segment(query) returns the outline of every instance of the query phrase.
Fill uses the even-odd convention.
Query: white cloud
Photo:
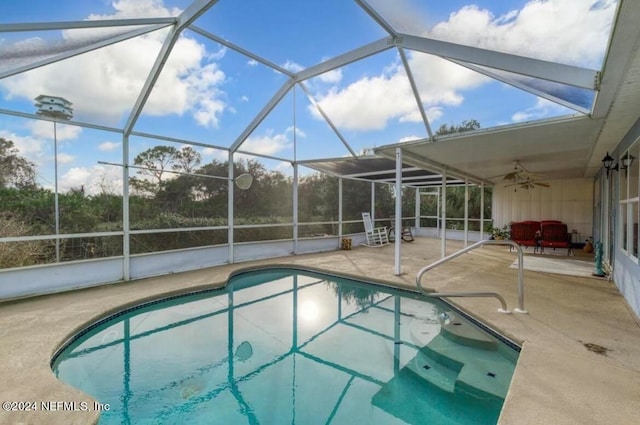
[[[266,155],[273,155],[281,151],[291,147],[291,142],[285,133],[275,134],[272,129],[268,129],[263,136],[251,136],[245,140],[245,142],[241,144],[240,149],[244,151]]]
[[[504,15],[496,17],[489,11],[474,5],[466,6],[451,14],[448,21],[437,24],[428,35],[455,42],[549,60],[559,61],[585,66],[598,67],[603,56],[609,36],[610,26],[616,7],[615,2],[609,1],[594,3],[593,1],[577,0],[548,0],[546,1],[528,1],[521,10],[511,11]]]
[[[542,98],[537,98],[536,104],[532,107],[526,109],[513,114],[512,119],[513,122],[520,122],[534,120],[543,118],[560,113],[566,113],[570,110],[562,106]]]
[[[339,68],[325,72],[319,75],[309,79],[304,82],[305,87],[309,90],[313,90],[317,86],[321,86],[334,85],[339,83],[342,81],[343,75],[342,69]],[[288,62],[283,66],[293,72],[300,72],[303,68],[302,66],[292,62]],[[322,58],[322,61],[325,61],[330,58]]]
[[[214,148],[203,148],[201,151],[201,156],[202,154],[203,158],[208,159],[206,158],[216,159],[223,162],[228,160],[228,152],[225,150],[218,149]]]
[[[301,71],[305,68],[303,66],[296,63],[288,60],[281,66],[285,69],[295,73]]]
[[[118,167],[97,165],[90,167],[74,167],[67,171],[64,175],[60,176],[59,183],[59,187],[62,192],[68,191],[73,188],[78,189],[83,187],[86,195],[93,195],[101,193],[105,193],[122,194],[122,170]]]
[[[106,152],[113,151],[117,149],[121,146],[121,143],[117,142],[113,142],[107,141],[98,145],[98,150]]]
[[[240,145],[239,150],[252,153],[266,155],[275,155],[284,150],[291,148],[292,143],[287,135],[293,132],[293,128],[289,127],[284,133],[276,133],[271,129],[266,130],[265,134],[258,136],[250,136]],[[205,161],[213,159],[223,162],[228,160],[228,151],[212,148],[203,148],[201,153]],[[235,162],[241,159],[246,159],[256,160],[255,156],[242,153],[235,153],[233,158]]]
[[[489,11],[475,6],[466,6],[452,13],[447,21],[436,24],[430,32],[424,30],[426,20],[414,19],[421,14],[411,7],[411,2],[404,0],[391,3],[376,0],[371,4],[390,22],[403,30],[459,43],[545,59],[597,67],[605,49],[615,3],[611,1],[593,2],[581,0],[528,1],[521,10],[513,10],[496,17]],[[364,77],[344,87],[335,86],[314,95],[318,104],[339,128],[359,131],[382,130],[393,120],[400,122],[418,122],[421,117],[403,70],[398,62],[389,65],[377,75]],[[408,61],[429,120],[433,122],[443,117],[443,107],[463,105],[465,91],[478,88],[493,80],[465,68],[436,57],[420,53],[408,53]],[[528,113],[542,118],[552,110],[549,106],[541,108],[537,105]],[[308,108],[316,119],[323,119],[313,106]],[[517,115],[513,119],[520,119],[525,115]]]
[[[296,136],[300,138],[306,138],[307,136],[307,134],[302,130],[298,127],[294,128],[292,125],[285,130],[286,133],[292,133],[295,131]]]
[[[342,69],[334,69],[321,74],[313,79],[313,81],[319,81],[326,84],[334,84],[339,83],[342,79],[343,75],[342,73]],[[328,60],[332,58],[327,57],[323,57],[321,62],[323,62]]]
[[[189,108],[193,111],[197,123],[205,127],[218,127],[219,117],[225,109],[226,105],[223,92],[216,87],[224,81],[224,73],[218,69],[216,64],[209,64],[202,68],[198,73],[194,73],[189,76],[186,81],[190,83],[184,93],[188,95],[193,103]]]
[[[416,121],[420,119],[420,115],[406,75],[401,67],[392,67],[392,72],[370,77],[365,77],[341,89],[334,87],[324,94],[316,95],[317,103],[330,118],[338,128],[353,130],[380,130],[385,128],[390,120]],[[316,119],[321,119],[321,114],[311,105],[310,110]],[[426,96],[424,100],[428,102],[433,101]]]
[[[27,124],[34,136],[40,138],[54,140],[54,125],[52,122],[40,120],[32,120]],[[82,128],[77,126],[56,123],[55,133],[55,137],[58,142],[77,139],[82,132]]]
[[[247,62],[247,63],[250,67],[254,67],[258,65],[258,62],[256,60],[252,59]]]
[[[9,132],[4,130],[0,130],[0,137],[14,142],[14,145],[17,149],[20,155],[33,162],[39,163],[40,161],[47,150],[52,150],[54,146],[47,146],[50,142],[38,137],[28,136],[21,136],[15,133]]]
[[[318,79],[324,83],[328,83],[333,84],[340,82],[342,79],[342,73],[341,69],[334,69],[336,70],[329,71],[322,74],[317,77],[317,79]]]
[[[33,135],[27,136],[23,136],[5,131],[0,130],[0,137],[14,142],[14,145],[18,151],[19,155],[34,163],[37,169],[42,169],[49,166],[53,163],[54,155],[53,130],[51,123],[45,122],[35,121],[28,124],[32,126]],[[69,154],[58,152],[58,164],[67,164],[74,161],[75,157]],[[72,138],[80,132],[75,130],[69,131],[63,130],[62,133],[58,132],[58,141]],[[77,129],[77,127],[69,126],[63,126],[67,129]],[[45,127],[50,127],[47,133]],[[50,124],[48,126],[41,124]]]
[[[419,34],[423,32],[425,28],[425,22],[429,22],[429,16],[425,14],[421,8],[415,8],[412,3],[412,0],[396,0],[392,1],[384,0],[370,0],[367,2],[396,29],[401,32],[412,34]]]
[[[286,161],[282,161],[282,162],[277,163],[274,168],[274,170],[279,171],[288,176],[292,176],[293,174],[293,167],[291,163]]]
[[[403,143],[411,141],[419,140],[424,138],[424,136],[405,136],[407,137],[403,137],[398,140],[398,143]]]
[[[129,113],[139,94],[169,30],[162,30],[112,45],[0,81],[9,98],[17,97],[31,100],[41,93],[52,93],[65,97],[73,103],[75,115],[83,119],[91,120],[100,117],[100,122],[109,125],[115,124]],[[184,35],[178,39],[146,104],[143,113],[153,115],[182,114],[192,114],[199,125],[217,127],[220,115],[226,106],[225,96],[220,87],[225,81],[225,75],[215,63],[206,63],[222,56],[227,49],[207,53],[205,46]],[[112,3],[115,13],[108,15],[91,15],[88,19],[115,19],[154,16],[176,16],[180,10],[165,8],[161,0],[120,0]],[[72,44],[88,36],[88,30],[67,30],[60,33],[66,42]],[[116,29],[91,29],[92,38]],[[42,40],[31,40],[30,43],[46,43]]]
[[[59,165],[60,164],[68,164],[73,162],[74,160],[75,162],[75,157],[72,155],[65,153],[58,153],[57,157]]]
[[[176,16],[181,12],[181,9],[175,8],[167,9],[169,8],[164,7],[162,0],[116,0],[111,3],[118,12],[113,15],[104,15],[92,14],[89,16],[89,20],[111,19],[116,18],[120,19],[153,16],[163,17]],[[153,15],[149,15],[149,13],[153,13]]]

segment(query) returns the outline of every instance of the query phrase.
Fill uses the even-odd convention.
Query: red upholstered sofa
[[[534,247],[534,253],[540,248],[543,253],[545,248],[566,248],[569,256],[572,252],[571,245],[571,236],[568,232],[567,225],[557,220],[545,220],[541,221],[532,221],[512,222],[510,225],[510,239],[524,247]]]
[[[534,252],[537,252],[539,233],[540,235],[540,222],[536,221],[525,221],[521,222],[512,222],[510,225],[510,239],[522,246],[529,247],[534,247]]]
[[[572,251],[571,244],[571,236],[568,231],[567,225],[560,222],[542,221],[540,228],[541,233],[540,244],[543,253],[545,248],[567,248],[567,255],[571,255]]]

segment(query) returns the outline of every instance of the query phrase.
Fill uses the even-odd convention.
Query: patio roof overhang
[[[377,156],[360,156],[358,157],[351,157],[310,161],[303,161],[299,163],[315,170],[344,178],[371,181],[378,183],[396,184],[396,171],[395,156],[388,158]],[[443,182],[442,166],[433,162],[415,162],[410,157],[402,163],[402,185],[417,188],[440,187]],[[446,184],[450,186],[459,186],[465,184],[465,174],[457,172],[446,172]],[[474,179],[468,183],[481,184],[480,180]]]
[[[439,163],[443,169],[454,169],[469,176],[474,181],[500,181],[502,175],[510,171],[516,161],[520,161],[527,169],[543,174],[548,179],[560,179],[585,177],[594,144],[597,140],[603,121],[584,117],[573,117],[567,119],[544,121],[534,125],[529,123],[500,128],[448,135],[431,141],[426,140],[384,146],[375,150],[378,155],[394,159],[396,147],[402,148],[404,161],[410,161],[413,165]]]

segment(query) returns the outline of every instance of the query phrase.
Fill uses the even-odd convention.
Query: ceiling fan
[[[521,165],[519,161],[515,161],[513,170],[505,174],[492,177],[491,179],[495,178],[502,177],[502,180],[506,182],[505,187],[514,187],[514,192],[519,188],[528,190],[533,189],[537,186],[550,188],[550,184],[538,180],[544,176],[529,171]]]

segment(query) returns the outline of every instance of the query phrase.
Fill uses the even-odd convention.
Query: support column
[[[485,191],[484,182],[482,182],[480,188],[481,191],[480,196],[480,240],[484,240],[484,197]]]
[[[124,167],[122,167],[123,190],[122,197],[123,201],[122,205],[123,223],[123,280],[126,281],[130,280],[130,228],[129,176],[129,137],[124,134],[122,143],[123,149],[123,161]]]
[[[297,86],[293,85],[293,109],[292,113],[293,117],[293,160],[294,158],[293,167],[293,253],[294,255],[298,253],[298,182],[298,174],[297,153],[297,127],[296,104],[297,94],[296,90]]]
[[[415,195],[415,209],[414,213],[415,217],[415,222],[416,234],[421,225],[420,215],[421,207],[421,197],[420,188],[416,188]]]
[[[234,179],[234,170],[233,153],[229,151],[228,162],[228,234],[228,262],[233,265],[234,262]]]
[[[54,202],[55,236],[56,234],[55,243],[56,263],[60,263],[61,260],[60,255],[60,219],[59,198],[58,175],[58,157],[57,134],[57,125],[56,121],[53,121],[54,126]]]
[[[446,255],[446,168],[442,173],[442,219],[441,242],[441,258],[444,258]]]
[[[469,211],[468,207],[469,201],[469,191],[468,178],[465,177],[465,191],[464,198],[465,196],[464,207],[464,247],[468,246],[468,230]]]
[[[376,227],[375,224],[375,219],[377,218],[375,212],[375,182],[371,181],[371,199],[370,214],[374,223],[374,227]]]
[[[340,247],[343,234],[343,229],[342,231],[343,223],[343,216],[342,199],[343,195],[342,182],[343,184],[342,178],[338,178],[338,197],[339,195],[338,204],[338,223],[339,221],[338,228],[338,247]]]
[[[294,162],[293,167],[293,255],[298,253],[298,191],[298,164]]]
[[[401,274],[401,266],[400,262],[401,256],[402,214],[402,149],[398,147],[395,149],[396,163],[396,182],[395,186],[396,190],[395,211],[395,221],[394,225],[395,229],[395,275],[400,276]]]

